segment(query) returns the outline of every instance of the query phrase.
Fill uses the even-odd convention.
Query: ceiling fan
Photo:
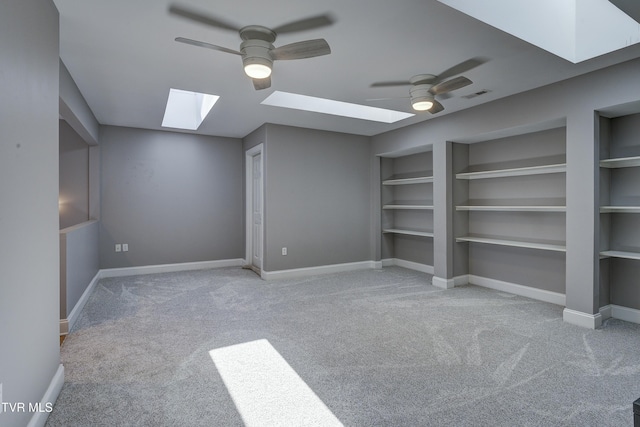
[[[379,82],[371,84],[371,87],[385,87],[411,85],[409,92],[412,108],[417,111],[425,111],[434,114],[444,110],[444,106],[439,101],[435,99],[436,95],[442,98],[448,98],[450,92],[464,87],[474,83],[464,75],[449,79],[451,77],[460,74],[478,66],[487,61],[482,58],[472,58],[444,71],[440,75],[424,74],[419,74],[414,76],[407,81],[395,81]]]
[[[278,34],[289,33],[313,29],[333,24],[333,19],[328,15],[320,15],[302,19],[279,26],[273,29],[258,25],[252,25],[241,27],[221,19],[179,6],[173,5],[168,9],[171,14],[210,26],[227,30],[237,31],[242,39],[239,51],[204,42],[181,37],[177,37],[174,41],[241,56],[245,72],[252,80],[256,90],[265,89],[271,87],[271,74],[274,60],[291,60],[308,58],[330,54],[331,50],[325,39],[316,39],[297,42],[277,47],[273,46]]]

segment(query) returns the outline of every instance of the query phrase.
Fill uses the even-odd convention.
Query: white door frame
[[[247,266],[251,266],[253,261],[253,232],[252,228],[253,222],[253,158],[257,155],[261,155],[261,173],[262,177],[260,190],[262,193],[262,207],[261,211],[262,223],[262,245],[260,266],[261,274],[264,261],[264,170],[264,162],[263,143],[261,143],[245,152],[245,262]]]

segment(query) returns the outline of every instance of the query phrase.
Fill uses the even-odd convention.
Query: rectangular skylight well
[[[309,96],[279,91],[275,91],[260,104],[300,110],[334,115],[365,120],[387,123],[393,123],[413,116],[415,114],[374,107]]]
[[[198,129],[202,122],[219,98],[219,96],[170,88],[169,94],[162,125],[164,127],[192,130]]]

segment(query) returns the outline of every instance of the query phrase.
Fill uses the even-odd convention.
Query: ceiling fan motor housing
[[[410,91],[411,105],[415,104],[419,102],[434,102],[434,95],[430,91],[433,85],[431,84],[425,83],[423,84],[418,84],[411,87]]]
[[[267,41],[256,39],[251,40],[246,40],[242,42],[240,52],[241,50],[243,61],[243,65],[248,75],[253,78],[260,78],[260,77],[250,75],[247,67],[258,66],[267,67],[270,71],[273,66],[273,60],[269,51],[274,48],[271,43]],[[268,77],[269,74],[263,76],[262,78]]]

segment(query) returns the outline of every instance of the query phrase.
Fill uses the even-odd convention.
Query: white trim
[[[261,214],[262,218],[262,241],[263,247],[261,252],[262,254],[260,269],[261,271],[264,265],[264,236],[265,232],[264,217],[264,186],[265,182],[264,161],[264,144],[261,143],[245,151],[245,265],[249,266],[253,266],[252,253],[253,244],[252,239],[253,232],[252,227],[253,219],[252,215],[253,207],[253,157],[259,154],[261,155],[261,168],[262,177],[261,181],[262,185],[262,210]]]
[[[599,309],[599,312],[602,317],[603,321],[612,317],[612,307],[611,305],[607,305],[602,307]]]
[[[434,267],[430,265],[414,262],[396,258],[393,258],[394,265],[400,267],[418,271],[429,274],[434,274]]]
[[[102,270],[98,271],[77,302],[66,319],[60,319],[60,335],[67,335],[77,320],[91,293],[102,276]]]
[[[382,263],[382,267],[388,267],[393,266],[395,265],[394,260],[396,259],[392,258],[388,258],[380,261]]]
[[[469,275],[468,282],[471,284],[505,292],[530,298],[559,305],[564,306],[566,302],[566,298],[565,294],[544,290],[489,278],[473,275]]]
[[[244,260],[240,258],[238,259],[218,260],[197,262],[181,263],[157,265],[153,265],[133,267],[102,269],[99,273],[101,278],[131,276],[148,274],[172,272],[198,270],[228,267],[239,267],[244,265]]]
[[[602,317],[601,313],[591,314],[578,311],[566,308],[563,311],[563,320],[568,323],[582,327],[592,329],[596,329],[600,327],[602,323]]]
[[[429,265],[405,260],[396,258],[389,258],[381,260],[381,267],[397,266],[429,274],[434,274],[434,267]]]
[[[450,279],[441,278],[436,276],[432,277],[432,285],[444,289],[450,289],[457,286],[461,286],[469,284],[469,275],[461,275]]]
[[[283,270],[274,271],[270,272],[262,270],[262,278],[266,280],[272,280],[292,278],[324,274],[338,273],[358,270],[379,268],[380,262],[376,261],[361,261],[363,262],[358,262],[338,264],[319,266],[303,268]]]
[[[640,324],[640,310],[635,309],[627,307],[616,305],[611,305],[611,317],[625,321]]]
[[[60,364],[49,385],[40,403],[42,408],[46,408],[48,404],[54,404],[58,397],[64,383],[64,366]],[[44,426],[47,420],[49,413],[45,411],[46,412],[38,412],[34,413],[26,427],[40,427]]]

